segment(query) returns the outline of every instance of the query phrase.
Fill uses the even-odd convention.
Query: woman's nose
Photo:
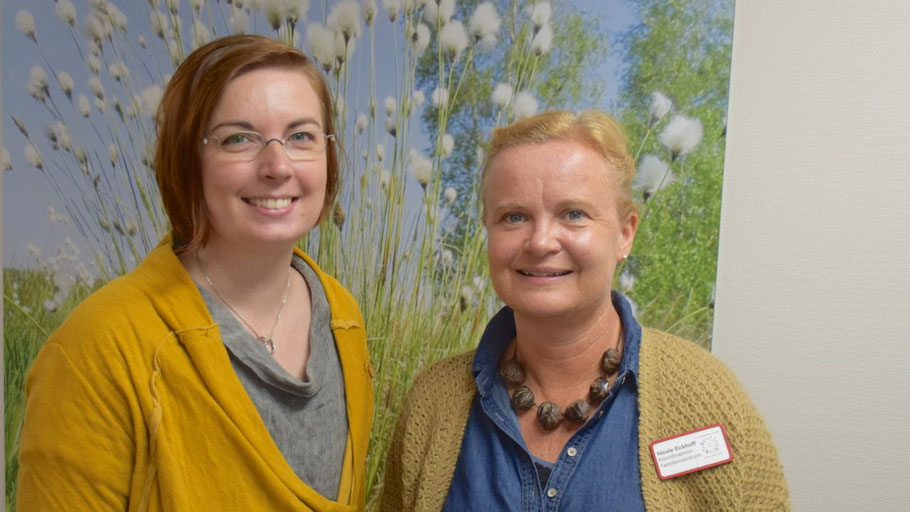
[[[265,146],[258,157],[260,174],[265,178],[274,179],[283,179],[290,175],[290,160],[283,143],[280,139],[273,138],[265,142]]]
[[[528,240],[528,246],[529,250],[536,254],[543,254],[558,251],[560,246],[558,235],[558,226],[550,222],[542,221],[534,224]]]

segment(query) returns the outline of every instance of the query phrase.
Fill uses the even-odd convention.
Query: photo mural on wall
[[[319,64],[333,89],[338,142],[345,149],[339,195],[328,216],[301,246],[353,293],[363,310],[375,374],[376,406],[368,476],[372,490],[381,479],[383,454],[404,394],[416,373],[430,362],[475,345],[485,323],[498,306],[487,277],[479,202],[479,175],[491,129],[548,109],[602,108],[623,121],[637,165],[636,198],[641,204],[641,223],[632,254],[617,272],[616,286],[634,301],[641,322],[710,346],[733,16],[733,1],[631,0],[496,1],[446,0],[59,0],[52,2],[10,0],[2,3],[3,135],[0,163],[3,171],[4,323],[7,503],[14,502],[18,432],[24,410],[23,388],[26,371],[45,338],[90,291],[133,268],[168,230],[152,171],[156,107],[169,78],[188,52],[214,38],[237,33],[265,34],[301,49]]]

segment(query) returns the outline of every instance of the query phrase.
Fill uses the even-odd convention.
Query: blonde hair
[[[529,144],[539,144],[556,140],[563,140],[583,143],[600,154],[611,170],[616,186],[617,202],[621,219],[628,219],[630,215],[637,212],[637,205],[632,198],[631,188],[635,173],[634,160],[627,147],[627,136],[619,123],[609,115],[601,111],[589,110],[576,113],[565,111],[547,111],[494,130],[489,151],[484,163],[482,176],[485,180],[492,161],[502,151],[511,147]]]

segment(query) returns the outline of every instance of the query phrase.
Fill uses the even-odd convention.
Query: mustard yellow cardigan
[[[313,268],[324,286],[331,310],[331,326],[343,370],[349,431],[338,501],[329,501],[300,480],[282,456],[232,368],[220,335],[193,281],[172,250],[167,236],[132,273],[114,280],[86,299],[45,343],[26,380],[27,404],[19,454],[18,511],[234,511],[351,511],[363,509],[365,500],[365,464],[373,406],[369,363],[362,316],[353,298],[337,281],[323,273],[304,253],[298,252]]]
[[[646,327],[642,337],[639,368],[639,447],[642,492],[647,511],[686,512],[739,512],[758,511],[777,512],[789,510],[788,492],[782,469],[770,436],[759,415],[732,373],[708,352],[691,343]],[[388,512],[410,511],[425,512],[440,510],[448,493],[476,388],[472,373],[473,351],[440,361],[418,376],[409,393],[390,445],[385,471],[381,510]],[[729,437],[734,458],[730,463],[663,481],[658,479],[648,446],[653,441],[711,425],[722,422]],[[609,504],[592,503],[590,510],[610,509]]]

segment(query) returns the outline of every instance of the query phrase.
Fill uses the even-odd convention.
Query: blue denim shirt
[[[553,466],[548,482],[540,483],[534,461],[522,437],[516,415],[510,405],[508,392],[498,372],[499,363],[506,348],[516,334],[513,312],[505,306],[488,324],[474,358],[473,371],[477,388],[455,470],[443,510],[449,512],[481,510],[502,511],[569,511],[592,510],[644,511],[638,453],[637,377],[641,331],[628,303],[620,294],[614,292],[612,297],[624,329],[624,345],[622,361],[614,386],[587,423],[571,437]]]

